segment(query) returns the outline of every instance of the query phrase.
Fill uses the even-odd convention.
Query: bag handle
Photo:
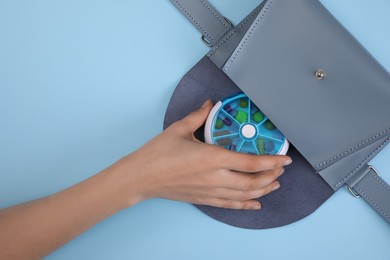
[[[212,47],[229,31],[233,28],[232,24],[228,19],[223,16],[206,0],[170,0],[175,6],[198,30],[202,35],[201,39],[207,46]]]
[[[379,213],[383,217],[390,223],[390,187],[380,176],[378,171],[374,167],[370,165],[366,165],[362,170],[353,176],[347,183],[347,187],[350,192],[353,196],[357,198],[361,197]]]

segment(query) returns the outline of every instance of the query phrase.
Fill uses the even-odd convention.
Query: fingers
[[[221,160],[225,168],[228,169],[240,172],[245,172],[252,173],[262,171],[269,170],[280,167],[286,166],[292,163],[292,159],[288,156],[276,155],[260,155],[262,156],[255,155],[251,155],[225,150],[222,156]]]
[[[206,205],[223,208],[234,209],[239,209],[260,210],[261,206],[259,202],[253,199],[256,199],[266,195],[280,188],[280,185],[278,181],[275,181],[270,184],[264,187],[254,190],[248,190],[246,191],[222,188],[212,192],[212,197],[203,197],[203,199],[198,198],[198,199],[195,203],[197,204]]]
[[[261,209],[260,203],[253,199],[256,199],[266,195],[280,188],[280,183],[276,180],[284,171],[283,167],[277,169],[251,174],[243,173],[229,172],[230,176],[226,176],[227,181],[220,183],[220,187],[208,192],[202,196],[204,198],[197,201],[196,204],[208,205],[217,207],[233,209],[242,209],[257,210]]]
[[[257,210],[261,210],[261,205],[258,201],[254,200],[240,201],[231,200],[218,198],[211,198],[209,199],[208,199],[203,202],[197,203],[199,205],[207,205],[221,208],[232,209]]]
[[[201,108],[193,112],[178,122],[180,124],[186,128],[187,132],[192,133],[202,126],[206,120],[211,109],[213,104],[210,100],[207,100],[201,107]]]
[[[234,189],[222,188],[214,192],[214,196],[218,198],[232,200],[241,201],[245,201],[259,198],[264,196],[280,188],[280,183],[277,181],[273,181],[272,183],[267,185],[268,186],[263,187],[253,190],[238,190]]]
[[[255,190],[263,188],[271,184],[280,176],[284,173],[284,168],[276,168],[276,169],[265,171],[254,173],[253,174],[233,172],[227,173],[223,183],[225,187],[238,190],[245,191]]]
[[[222,208],[233,209],[256,210],[261,210],[261,204],[255,199],[266,195],[273,191],[274,191],[280,188],[280,183],[276,181],[271,184],[263,188],[256,190],[248,191],[226,190],[221,190],[221,194],[215,194],[218,196],[214,198],[208,198],[203,200],[199,200],[197,204],[207,205]]]

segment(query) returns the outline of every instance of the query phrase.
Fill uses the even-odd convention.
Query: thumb
[[[183,119],[182,118],[182,123],[184,124],[193,132],[203,125],[207,118],[213,105],[210,99],[208,99],[208,100],[204,102],[200,109],[191,113]]]

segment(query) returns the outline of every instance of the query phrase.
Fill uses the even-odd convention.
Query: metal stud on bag
[[[325,78],[326,74],[324,70],[320,69],[317,69],[315,73],[315,76],[317,80],[321,80]]]

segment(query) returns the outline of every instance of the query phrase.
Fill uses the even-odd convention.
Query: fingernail
[[[252,209],[256,210],[260,210],[261,208],[261,204],[259,203],[254,203],[252,207]]]
[[[274,191],[280,188],[280,184],[279,183],[275,184],[272,188],[271,191]]]
[[[285,169],[283,167],[280,171],[279,176],[280,176],[284,173]]]
[[[208,100],[207,100],[202,104],[201,108],[204,108],[208,106],[211,101],[209,98]]]
[[[289,158],[287,159],[283,162],[283,166],[286,166],[291,164],[292,162],[292,160],[293,159]]]

